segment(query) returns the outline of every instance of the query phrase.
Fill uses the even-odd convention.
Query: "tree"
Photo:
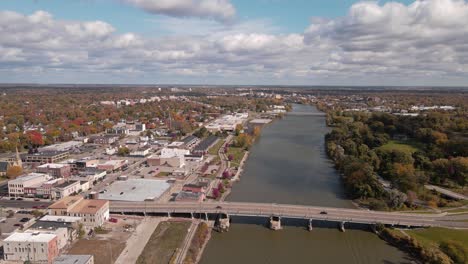
[[[33,130],[35,131],[28,131],[26,134],[26,139],[28,143],[34,147],[36,147],[40,146],[44,144],[44,140],[42,135],[40,132]]]
[[[254,137],[258,137],[259,136],[261,132],[261,128],[259,126],[255,126],[252,133]]]
[[[23,170],[22,171],[22,167],[18,166],[11,166],[7,168],[6,176],[10,179],[14,179],[22,174]]]
[[[389,205],[393,208],[400,208],[407,200],[407,195],[397,190],[391,190],[387,193],[388,197]]]
[[[222,178],[224,179],[228,179],[231,178],[231,173],[227,170],[225,170],[222,174]]]
[[[120,147],[118,150],[117,154],[120,156],[125,156],[129,154],[130,152],[130,150],[126,147]]]
[[[220,193],[219,189],[215,188],[214,188],[212,192],[212,193],[214,199],[218,199],[220,195]]]
[[[237,124],[235,130],[235,135],[238,136],[239,136],[243,129],[243,125],[241,124]]]
[[[199,138],[203,138],[207,136],[208,134],[208,129],[207,131],[206,127],[202,126],[202,127],[193,133],[193,135]]]

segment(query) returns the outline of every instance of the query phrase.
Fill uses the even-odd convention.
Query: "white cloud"
[[[233,5],[227,0],[124,0],[124,1],[144,10],[151,13],[158,14],[162,14],[177,17],[190,17],[209,18],[224,22],[232,20],[235,17],[236,11]]]
[[[399,3],[391,2],[381,5],[376,2],[363,2],[353,5],[346,17],[334,20],[317,20],[305,32],[306,43],[311,44],[320,42],[329,44],[334,47],[335,55],[330,57],[328,61],[319,63],[315,67],[342,72],[357,71],[363,73],[377,73],[383,75],[399,75],[408,77],[412,74],[437,76],[459,74],[463,72],[467,73],[468,27],[468,4],[461,0],[428,0],[424,1],[417,1],[407,6]]]
[[[57,72],[70,78],[65,80],[88,81],[92,75],[99,81],[116,82],[135,80],[139,82],[268,83],[272,82],[318,84],[383,84],[387,85],[414,84],[465,84],[468,80],[468,3],[460,0],[426,0],[407,5],[391,2],[381,5],[375,2],[361,2],[352,6],[346,16],[333,20],[315,19],[303,34],[281,34],[267,21],[249,21],[228,25],[192,18],[187,21],[198,21],[199,30],[190,30],[181,19],[158,20],[166,33],[151,37],[131,33],[119,34],[113,26],[103,21],[66,21],[54,19],[51,14],[41,11],[28,15],[5,11],[0,13],[0,78],[28,82],[30,77],[56,78]]]

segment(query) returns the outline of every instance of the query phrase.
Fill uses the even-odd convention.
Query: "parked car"
[[[116,223],[118,222],[118,219],[114,218],[109,218],[109,222]]]

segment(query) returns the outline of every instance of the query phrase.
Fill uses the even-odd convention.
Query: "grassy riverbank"
[[[417,260],[423,263],[438,264],[449,264],[453,263],[458,264],[464,264],[468,263],[468,230],[458,230],[442,228],[433,228],[414,230],[399,230],[386,228],[379,233],[379,235],[382,239],[404,251],[412,256]]]
[[[191,242],[190,248],[189,248],[185,258],[183,262],[185,264],[190,264],[197,263],[201,256],[204,248],[208,241],[210,237],[211,228],[206,224],[208,223],[202,222],[197,227],[197,229]]]
[[[190,222],[161,222],[150,238],[143,251],[139,257],[136,263],[139,264],[149,264],[156,263],[153,261],[158,260],[158,263],[171,263],[172,260],[185,237],[188,229],[190,226]]]

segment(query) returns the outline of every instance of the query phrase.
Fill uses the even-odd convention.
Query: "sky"
[[[308,0],[1,0],[0,5],[0,83],[107,83],[166,84],[306,85],[459,86],[468,85],[468,4],[465,0],[377,1],[331,0],[324,1]]]

